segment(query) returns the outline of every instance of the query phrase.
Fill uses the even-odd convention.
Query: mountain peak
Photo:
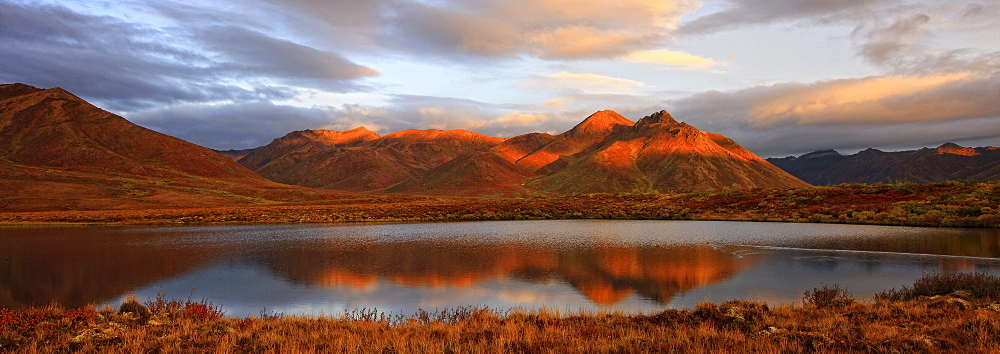
[[[661,125],[672,125],[679,124],[672,116],[672,115],[665,110],[662,110],[651,115],[645,117],[639,120],[635,125],[640,130],[646,127]]]
[[[271,143],[278,143],[284,145],[296,145],[294,146],[317,144],[328,146],[345,146],[356,145],[361,143],[379,138],[380,136],[362,127],[342,131],[320,129],[316,130],[309,129],[296,131],[291,132],[280,138],[276,139]]]
[[[829,157],[840,157],[844,156],[835,150],[820,150],[812,152],[803,155],[798,158],[802,159],[811,159]]]
[[[0,100],[4,100],[19,96],[36,92],[43,90],[32,86],[20,83],[15,83],[13,84],[8,84],[0,85]]]
[[[620,125],[629,126],[633,126],[635,123],[612,110],[602,110],[594,113],[570,130],[564,133],[568,135],[577,135],[581,134],[590,135],[605,135],[611,132],[615,126]]]
[[[942,145],[936,148],[937,154],[951,154],[965,156],[974,156],[979,154],[974,148],[970,148],[964,147],[954,143],[949,142]]]

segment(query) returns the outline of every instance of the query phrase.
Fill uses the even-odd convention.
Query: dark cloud
[[[158,109],[130,113],[125,117],[136,124],[207,147],[218,149],[237,149],[250,148],[265,145],[273,139],[295,130],[318,129],[329,125],[335,118],[336,112],[329,109],[313,108],[304,108],[274,104],[264,101],[224,104],[184,104]]]
[[[295,92],[280,83],[294,82],[331,91],[359,90],[357,80],[377,74],[374,70],[354,63],[337,53],[316,49],[237,26],[214,27],[193,25],[186,28],[156,28],[111,17],[83,14],[61,6],[33,5],[0,2],[0,55],[3,59],[0,78],[4,82],[22,82],[41,87],[62,87],[113,111],[132,111],[170,104],[291,98]]]
[[[941,14],[936,19],[924,13],[906,14],[874,18],[859,24],[853,34],[860,57],[875,65],[894,73],[921,74],[937,72],[965,72],[992,73],[1000,71],[1000,51],[995,48],[969,48],[945,49],[933,47],[928,44],[934,37],[934,30],[926,27],[936,26],[953,26],[949,23],[961,23],[967,15],[968,8],[953,19]]]
[[[255,31],[233,26],[213,26],[198,30],[198,37],[209,51],[222,54],[226,58],[225,62],[217,64],[219,69],[242,75],[258,75],[295,80],[307,79],[318,80],[354,80],[379,74],[373,69],[356,64],[336,53],[321,50],[284,40],[280,40]]]

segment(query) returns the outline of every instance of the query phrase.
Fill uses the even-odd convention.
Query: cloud
[[[895,146],[920,147],[932,142],[971,139],[981,141],[986,137],[1000,137],[1000,88],[1000,74],[942,73],[929,75],[898,76],[893,75],[823,81],[806,84],[798,83],[782,83],[745,89],[727,93],[715,91],[706,92],[670,102],[671,110],[678,119],[686,120],[703,129],[728,135],[755,152],[768,155],[802,153],[821,148],[858,148]]]
[[[905,122],[956,119],[1000,114],[1000,104],[989,98],[993,94],[1000,94],[1000,85],[992,85],[987,81],[972,79],[969,73],[949,73],[923,76],[891,76],[836,80],[808,85],[784,85],[772,89],[782,93],[758,102],[746,113],[752,127],[769,127],[790,123],[798,125],[865,124],[889,124]],[[964,95],[971,85],[984,90],[973,96]]]
[[[133,112],[124,117],[139,125],[207,147],[219,149],[239,149],[256,147],[267,144],[273,139],[295,130],[316,129],[332,124],[337,118],[333,110],[321,108],[305,108],[275,104],[264,101],[220,104],[180,104],[167,107]]]
[[[877,66],[894,73],[921,74],[949,71],[967,71],[985,73],[1000,71],[1000,51],[997,47],[967,48],[950,46],[950,43],[938,41],[936,34],[948,31],[960,33],[967,31],[973,35],[981,28],[975,19],[980,11],[988,11],[972,4],[960,9],[958,4],[950,4],[955,9],[945,8],[930,9],[921,7],[914,12],[906,12],[893,15],[874,17],[859,22],[852,34],[860,57]],[[993,5],[992,9],[1000,15],[1000,6]],[[962,22],[969,20],[971,26]],[[968,14],[972,10],[977,14]]]
[[[678,35],[698,35],[739,28],[752,25],[765,24],[780,21],[800,21],[835,16],[839,18],[859,16],[863,13],[868,13],[870,8],[887,3],[896,3],[892,0],[801,0],[771,1],[765,2],[746,0],[732,0],[729,8],[696,18],[681,24],[677,31]]]
[[[626,91],[631,91],[637,88],[645,86],[642,82],[626,79],[587,73],[576,73],[560,72],[552,74],[536,74],[536,79],[521,84],[522,87],[531,87],[566,90],[584,93],[612,93]]]
[[[446,55],[461,54],[486,57],[511,57],[525,55],[555,60],[574,59],[610,58],[655,45],[663,41],[682,16],[695,8],[695,1],[664,1],[642,0],[606,1],[597,2],[580,0],[512,0],[475,2],[457,1],[440,1],[433,4],[412,2],[402,3],[395,7],[387,39],[408,50],[420,53]]]
[[[224,57],[225,61],[216,65],[221,69],[245,75],[259,75],[298,81],[302,79],[325,80],[354,80],[379,75],[376,70],[353,63],[337,53],[320,50],[296,43],[267,36],[262,33],[244,28],[231,26],[211,26],[199,31],[199,39],[204,42],[207,49]]]
[[[719,63],[710,58],[701,57],[681,52],[666,50],[651,50],[647,51],[634,52],[624,57],[626,61],[641,63],[646,63],[691,70],[705,70],[719,65]]]
[[[0,57],[4,57],[0,77],[3,82],[22,82],[42,87],[62,87],[107,109],[122,112],[150,109],[159,106],[187,103],[290,99],[296,94],[290,83],[337,91],[357,90],[363,88],[358,81],[376,74],[375,70],[352,62],[341,55],[275,37],[238,25],[243,20],[236,17],[231,25],[224,22],[156,25],[151,22],[141,23],[115,17],[84,14],[63,6],[38,4],[24,5],[0,1]]]

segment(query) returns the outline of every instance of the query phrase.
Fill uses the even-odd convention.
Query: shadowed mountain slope
[[[853,155],[843,155],[833,150],[819,151],[797,157],[773,158],[768,160],[777,166],[806,181],[818,185],[827,185],[845,183],[873,183],[903,181],[926,184],[949,180],[963,181],[968,180],[981,181],[1000,180],[1000,149],[993,147],[968,148],[951,143],[947,143],[935,148],[924,148],[916,150],[895,152],[885,152],[874,149],[868,149]]]

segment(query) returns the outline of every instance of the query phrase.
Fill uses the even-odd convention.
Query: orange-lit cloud
[[[766,127],[785,122],[790,122],[799,125],[847,123],[868,123],[885,124],[889,123],[951,119],[965,117],[976,117],[991,114],[1000,114],[997,103],[984,102],[982,97],[964,96],[950,90],[958,88],[972,80],[970,73],[943,73],[923,76],[891,76],[827,81],[799,88],[754,104],[747,117],[753,126]]]
[[[766,156],[785,156],[823,149],[863,149],[871,147],[900,150],[939,145],[946,142],[966,140],[976,144],[993,144],[1000,135],[1000,75],[966,72],[920,75],[892,75],[822,81],[811,83],[779,83],[729,92],[712,91],[673,101],[669,107],[675,115],[701,129],[727,135],[754,152]]]
[[[464,2],[448,1],[432,4],[408,4],[397,7],[396,12],[400,15],[395,21],[398,32],[414,37],[403,40],[415,45],[419,42],[417,49],[443,51],[460,51],[481,56],[502,56],[527,55],[550,59],[612,58],[662,43],[679,22],[681,17],[697,8],[699,2],[686,0],[672,1],[632,0],[610,1],[561,0],[511,0],[505,1]]]

